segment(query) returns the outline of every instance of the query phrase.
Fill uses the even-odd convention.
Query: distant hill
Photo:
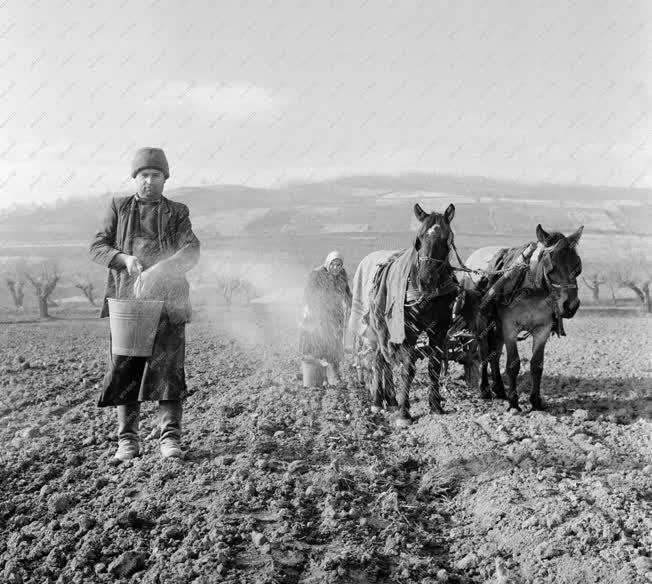
[[[366,175],[348,176],[311,184],[297,183],[298,188],[306,189],[312,186],[317,190],[336,188],[349,189],[366,188],[391,191],[420,190],[447,191],[462,195],[503,197],[516,199],[527,197],[550,201],[582,200],[587,201],[605,201],[609,200],[637,202],[648,205],[652,200],[652,189],[552,183],[528,182],[472,176],[441,175],[421,173],[404,173],[399,175]]]
[[[409,173],[398,175],[349,176],[327,181],[289,184],[279,189],[225,185],[184,187],[167,191],[166,196],[189,205],[194,227],[205,250],[234,250],[242,254],[269,254],[302,266],[315,265],[331,249],[340,249],[353,263],[373,249],[403,247],[411,241],[410,231],[416,227],[412,207],[417,201],[427,210],[442,210],[451,202],[457,206],[454,224],[457,245],[464,254],[485,244],[516,244],[533,239],[536,224],[541,223],[549,230],[574,231],[580,224],[585,226],[582,244],[586,254],[607,256],[615,248],[632,248],[648,254],[652,251],[652,190],[644,189],[522,183],[478,177],[462,177]],[[9,255],[40,249],[39,253],[85,257],[88,242],[99,226],[111,194],[69,201],[0,213],[0,243]]]

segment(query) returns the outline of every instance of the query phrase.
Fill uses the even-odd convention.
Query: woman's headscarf
[[[338,259],[339,259],[343,262],[343,258],[342,254],[338,251],[335,250],[330,252],[327,256],[323,266],[328,270],[332,261]]]
[[[350,297],[350,293],[348,285],[348,277],[344,268],[336,275],[330,273],[329,268],[332,261],[340,259],[343,264],[343,255],[338,251],[334,250],[329,253],[326,258],[324,263],[313,270],[310,275],[306,289],[305,298],[306,304],[310,304],[309,297],[317,291],[328,291],[329,296],[331,294],[333,283],[335,284],[335,289],[346,298]],[[316,297],[320,303],[324,300],[319,292]]]

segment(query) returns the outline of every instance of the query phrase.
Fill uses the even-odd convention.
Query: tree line
[[[652,262],[643,252],[639,252],[632,251],[599,261],[588,262],[580,278],[581,282],[590,292],[595,303],[602,302],[601,294],[605,288],[609,290],[611,302],[616,305],[617,301],[617,289],[624,288],[630,290],[638,300],[645,312],[652,313],[652,302],[650,294],[650,289],[652,282]]]
[[[0,273],[8,290],[15,309],[22,311],[25,307],[25,293],[26,287],[31,288],[36,298],[40,318],[49,318],[49,307],[54,304],[51,298],[57,286],[63,282],[71,284],[80,291],[92,306],[97,306],[96,289],[96,275],[91,271],[78,270],[67,268],[64,263],[54,258],[36,258],[27,256],[23,257],[4,258],[0,264]]]
[[[53,258],[36,258],[27,256],[0,259],[0,275],[16,310],[25,310],[25,289],[31,289],[36,299],[40,318],[44,319],[49,318],[49,308],[56,304],[51,298],[58,285],[64,284],[73,286],[81,292],[91,306],[97,306],[102,297],[98,295],[98,287],[103,286],[103,277],[104,271],[95,269],[81,270],[69,267],[66,262]],[[248,302],[255,296],[254,286],[243,271],[236,271],[223,265],[221,269],[201,270],[199,274],[192,278],[195,282],[210,283],[215,290],[221,302],[230,308],[236,298]],[[99,288],[99,294],[103,294],[103,288]]]
[[[98,305],[98,288],[103,286],[104,270],[100,268],[79,269],[64,261],[53,258],[25,256],[0,259],[0,277],[7,289],[15,310],[25,309],[25,290],[31,289],[36,299],[40,318],[48,318],[54,291],[61,284],[71,285],[78,289],[92,306]],[[588,258],[578,282],[586,287],[595,303],[605,302],[605,290],[609,291],[609,301],[616,305],[618,290],[629,289],[646,312],[652,313],[652,300],[649,292],[652,282],[652,262],[645,254],[630,250],[613,257],[600,260]],[[260,285],[254,281],[253,275],[261,270],[250,264],[207,258],[191,277],[191,283],[213,287],[221,302],[229,308],[236,298],[248,303],[259,291]]]

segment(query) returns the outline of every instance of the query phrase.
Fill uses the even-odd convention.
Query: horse
[[[464,358],[461,362],[464,366],[466,385],[470,388],[477,383],[478,364],[486,364],[489,360],[490,349],[495,343],[492,333],[493,327],[488,314],[482,307],[483,291],[461,288],[452,306],[452,324],[447,336],[450,343],[457,333],[467,330],[475,343],[467,341],[464,351]],[[505,398],[504,390],[497,389],[497,397]],[[482,368],[486,380],[482,382],[485,387],[489,384],[486,379],[487,369]]]
[[[416,237],[412,245],[404,250],[371,252],[359,263],[353,281],[353,304],[349,326],[349,339],[353,338],[354,349],[366,346],[367,357],[372,369],[371,382],[372,412],[379,412],[385,407],[395,412],[394,423],[399,428],[411,425],[409,392],[415,373],[417,356],[424,356],[417,348],[417,340],[423,332],[428,338],[429,405],[431,412],[443,413],[439,386],[443,349],[451,319],[451,306],[460,287],[449,264],[449,253],[454,246],[451,224],[455,213],[455,206],[451,203],[444,213],[426,213],[417,202],[414,206],[414,213],[420,224]],[[394,366],[398,369],[399,391],[395,393],[393,371]]]
[[[517,389],[517,379],[520,369],[520,360],[517,346],[518,336],[523,331],[532,336],[532,356],[530,362],[531,384],[530,403],[533,410],[543,409],[540,391],[546,343],[553,331],[563,337],[563,318],[573,318],[579,308],[577,280],[583,268],[577,249],[583,230],[583,226],[569,236],[556,232],[547,233],[539,223],[536,229],[536,250],[533,244],[518,248],[485,247],[473,252],[464,265],[469,271],[460,279],[463,289],[474,291],[472,312],[488,310],[485,314],[487,346],[481,363],[482,373],[480,388],[481,398],[492,399],[492,392],[488,389],[487,361],[491,364],[494,396],[508,399],[510,409],[520,411]],[[498,365],[504,344],[507,355],[506,370],[508,377],[508,386],[506,394]],[[502,273],[500,289],[491,287],[491,274],[498,267]],[[483,308],[477,302],[477,293],[495,295]],[[535,249],[520,271],[526,249]]]

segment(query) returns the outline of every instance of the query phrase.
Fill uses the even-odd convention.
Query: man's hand
[[[144,270],[142,265],[136,256],[127,255],[123,253],[121,258],[124,263],[127,270],[129,276],[137,276]]]
[[[157,264],[140,273],[140,277],[135,284],[135,288],[136,296],[145,299],[164,299],[167,288],[168,280],[166,270],[161,266]]]

